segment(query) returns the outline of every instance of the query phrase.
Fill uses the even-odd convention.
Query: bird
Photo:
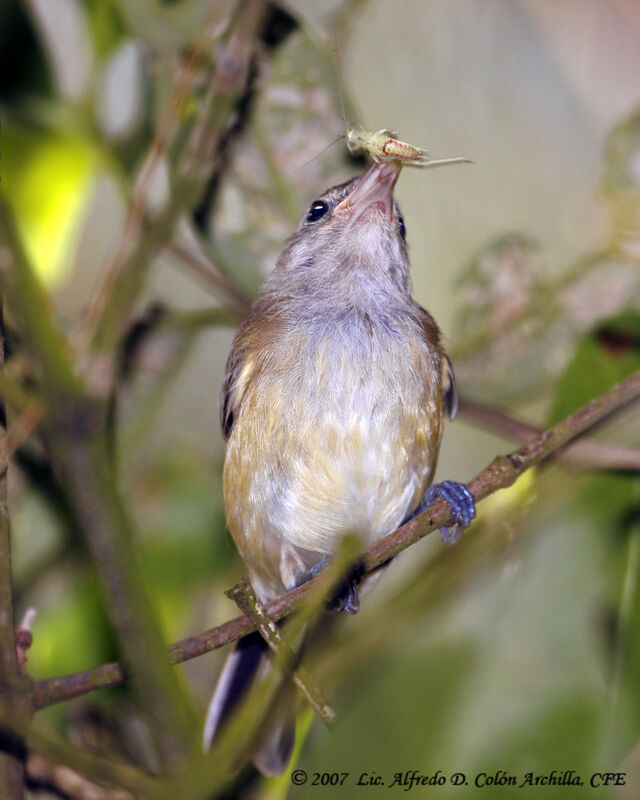
[[[474,498],[462,483],[447,481],[432,485],[446,416],[454,418],[457,408],[456,381],[435,320],[413,297],[404,220],[393,193],[402,166],[389,162],[375,162],[361,174],[324,192],[306,209],[235,336],[226,366],[220,400],[220,421],[225,444],[223,483],[227,524],[259,600],[265,604],[311,578],[329,562],[344,535],[355,534],[366,548],[440,498],[450,504],[451,518],[441,533],[446,544],[454,544],[475,515]],[[203,744],[209,750],[217,733],[269,656],[258,632],[241,639],[224,666],[205,719]],[[295,710],[290,693],[266,741],[252,759],[260,771],[268,775],[281,774],[288,764],[294,742]],[[348,580],[335,601],[340,610],[355,614],[359,604],[357,578]]]

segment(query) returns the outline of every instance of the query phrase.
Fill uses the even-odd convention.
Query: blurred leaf
[[[35,678],[45,678],[89,668],[114,659],[117,655],[110,625],[106,616],[99,582],[92,567],[85,567],[68,571],[64,582],[57,581],[56,601],[37,608],[38,614],[34,628],[34,643],[29,652],[29,671]]]
[[[638,486],[636,481],[635,491],[636,503],[632,524],[627,528],[628,537],[625,550],[625,567],[619,585],[619,609],[613,630],[614,635],[611,648],[612,708],[612,749],[615,755],[621,758],[625,756],[638,739],[640,732],[640,684],[637,679],[640,672],[640,592],[639,588],[640,570],[640,511]]]
[[[458,303],[456,326],[461,338],[485,336],[492,337],[498,335],[532,303],[539,280],[539,245],[531,236],[518,232],[510,232],[495,238],[474,255],[457,281]]]
[[[86,205],[97,160],[96,153],[80,138],[67,137],[5,122],[2,140],[2,180],[0,190],[12,209],[27,252],[41,278],[49,285],[57,284],[68,275],[71,264],[70,257]]]
[[[126,40],[110,54],[104,65],[96,111],[101,126],[108,138],[116,142],[129,139],[139,130],[144,119],[147,107],[147,79],[144,62],[144,53],[139,43],[134,40]]]
[[[93,48],[95,53],[98,58],[105,56],[114,49],[124,36],[125,30],[122,19],[113,0],[83,0],[87,8]]]
[[[609,606],[602,609],[601,629],[609,681],[612,723],[610,732],[612,752],[615,758],[621,758],[640,733],[640,690],[637,679],[640,669],[640,595],[638,588],[640,561],[638,557],[638,477],[628,475],[602,474],[590,478],[575,498],[576,514],[598,527],[609,546],[610,562],[603,565],[603,570],[610,580]],[[604,323],[581,339],[570,363],[556,385],[556,394],[549,416],[550,425],[562,419],[640,367],[640,314],[629,311]]]
[[[603,183],[605,190],[613,194],[619,194],[636,203],[640,202],[640,111],[636,110],[626,119],[616,126],[608,136],[605,149],[604,172]]]
[[[89,94],[94,55],[86,13],[82,0],[25,0],[24,4],[28,11],[47,58],[50,72],[55,82],[57,93],[72,104],[80,102]]]
[[[548,418],[548,424],[552,425],[567,416],[629,374],[640,367],[640,315],[634,312],[628,312],[602,325],[595,331],[586,335],[579,343],[573,357],[562,376],[558,380],[555,390],[555,397]]]
[[[183,2],[165,3],[160,0],[116,0],[116,5],[129,31],[149,43],[155,51],[165,54],[178,49],[188,43],[196,34],[206,12],[211,5],[210,0],[193,0],[187,3]],[[220,3],[221,13],[227,8],[228,3]]]
[[[217,582],[220,593],[227,584],[226,574],[231,564],[236,564],[236,554],[226,530],[220,488],[216,481],[213,465],[191,453],[176,451],[171,454],[167,453],[137,480],[133,490],[140,513],[140,524],[143,534],[145,571],[168,638],[178,638],[189,627],[195,594],[201,590],[214,591]]]
[[[528,716],[526,723],[511,727],[502,738],[493,739],[479,758],[472,774],[487,776],[480,779],[481,786],[472,796],[492,800],[498,796],[507,800],[515,800],[528,791],[539,792],[541,787],[522,785],[529,772],[535,780],[535,775],[547,775],[554,769],[559,780],[567,770],[573,769],[584,785],[580,786],[544,787],[550,794],[572,800],[583,800],[588,786],[591,771],[600,765],[592,758],[599,748],[601,719],[596,698],[582,690],[566,690],[555,697],[550,696],[537,712]],[[490,785],[491,778],[502,773],[517,779],[517,785],[498,786]],[[612,792],[599,793],[599,797],[611,796]]]
[[[460,705],[473,672],[477,653],[472,643],[461,641],[456,643],[441,641],[437,658],[427,658],[424,649],[409,642],[403,651],[403,658],[389,663],[386,658],[379,658],[361,673],[360,680],[352,682],[343,693],[338,721],[330,734],[316,726],[308,743],[310,750],[302,764],[310,779],[304,787],[291,789],[291,798],[326,797],[328,788],[332,797],[353,798],[358,792],[357,781],[362,773],[381,776],[386,784],[380,787],[370,785],[360,789],[368,796],[395,796],[404,790],[396,786],[389,790],[394,774],[419,766],[423,775],[435,770],[435,764],[444,759],[452,719]],[[341,786],[311,785],[311,776],[315,773],[348,772],[348,778]],[[443,787],[438,787],[438,797],[448,795]],[[403,728],[403,736],[398,736],[399,726]]]

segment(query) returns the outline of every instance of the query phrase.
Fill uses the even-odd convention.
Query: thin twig
[[[160,781],[144,772],[140,769],[112,755],[108,758],[95,755],[63,740],[58,736],[53,736],[32,726],[28,732],[13,718],[8,719],[0,717],[0,729],[25,736],[29,754],[38,753],[53,762],[62,764],[91,781],[98,781],[127,790],[137,798],[152,800]]]
[[[201,279],[218,294],[222,293],[227,301],[237,312],[241,318],[245,316],[252,300],[241,292],[213,263],[210,259],[202,254],[197,254],[174,239],[167,245],[166,250],[179,259],[183,265],[189,269],[193,275]]]
[[[99,571],[108,599],[110,616],[118,633],[155,741],[166,765],[177,764],[186,754],[189,742],[196,748],[196,731],[182,687],[167,661],[157,616],[138,568],[134,542],[138,539],[135,526],[122,497],[113,471],[104,419],[105,407],[85,393],[84,387],[69,363],[66,341],[52,322],[49,302],[33,271],[5,205],[0,200],[0,274],[13,310],[18,310],[23,323],[25,336],[41,369],[43,386],[47,397],[47,412],[42,425],[57,476],[68,489],[68,497]]]
[[[478,353],[494,344],[497,340],[512,334],[515,330],[527,331],[527,339],[534,338],[546,330],[558,316],[565,318],[568,312],[567,293],[585,281],[589,273],[597,270],[608,260],[616,260],[637,268],[639,261],[634,250],[630,253],[619,247],[614,240],[611,244],[587,256],[582,256],[575,261],[556,278],[539,287],[536,291],[518,311],[506,319],[498,329],[485,325],[484,329],[476,327],[467,337],[457,342],[454,348],[448,352],[454,362],[474,358]]]
[[[11,303],[12,313],[18,320],[23,331],[29,333],[24,338],[25,345],[42,371],[42,394],[47,395],[51,392],[61,392],[78,389],[80,383],[76,376],[69,356],[67,340],[50,313],[51,302],[31,267],[16,228],[15,222],[5,202],[0,198],[0,282],[3,286],[7,300]]]
[[[54,789],[59,796],[76,800],[134,800],[134,796],[130,792],[119,789],[109,789],[102,787],[82,776],[64,764],[54,762],[36,753],[29,755],[26,768],[27,777],[32,787],[48,790]]]
[[[498,456],[468,484],[476,502],[500,489],[511,486],[523,472],[552,455],[569,442],[606,418],[640,397],[640,369],[523,447],[505,456]],[[98,689],[119,684],[126,678],[122,664],[112,663],[89,670],[62,677],[39,681],[34,688],[35,707],[40,708],[76,697]],[[446,503],[438,501],[433,506],[375,544],[363,555],[365,570],[371,571],[425,536],[449,522],[450,510]],[[225,645],[256,629],[255,623],[245,615],[210,630],[173,644],[169,649],[171,663],[178,664]],[[320,577],[287,593],[268,604],[264,609],[271,619],[277,620],[299,609],[314,588]]]
[[[14,422],[10,429],[8,430],[6,440],[7,460],[10,461],[21,445],[26,441],[42,419],[45,413],[43,405],[37,400],[32,400],[20,416]]]
[[[0,712],[20,718],[27,716],[28,695],[24,695],[16,648],[12,588],[10,530],[7,484],[9,457],[8,453],[6,413],[4,403],[0,397]],[[0,796],[9,800],[20,800],[24,794],[22,790],[24,770],[25,746],[22,737],[2,737],[0,739]],[[4,328],[2,299],[0,297],[0,370],[4,364]]]
[[[109,304],[115,286],[129,259],[129,251],[133,248],[140,248],[140,237],[145,220],[147,201],[154,173],[168,153],[180,127],[184,110],[196,83],[209,59],[210,45],[227,30],[224,21],[219,19],[221,4],[213,2],[210,6],[203,24],[199,27],[197,37],[188,49],[178,69],[173,89],[134,187],[126,217],[101,283],[89,303],[85,314],[74,334],[74,344],[78,349],[86,342]]]
[[[265,609],[256,596],[250,583],[245,579],[225,592],[227,596],[234,600],[242,612],[251,619],[267,644],[275,653],[280,654],[284,662],[292,668],[291,677],[295,684],[299,687],[318,716],[329,726],[336,721],[336,713],[329,704],[320,688],[314,684],[312,677],[302,665],[295,666],[299,658],[283,638],[274,621],[270,618]]]
[[[242,0],[237,4],[225,41],[217,52],[216,70],[199,107],[191,132],[172,172],[171,196],[164,209],[148,221],[133,205],[123,238],[123,244],[118,248],[106,277],[89,309],[81,328],[80,343],[88,342],[90,357],[85,362],[85,372],[89,385],[96,394],[104,397],[110,389],[114,373],[117,347],[129,323],[133,308],[143,286],[152,259],[170,240],[179,216],[193,209],[199,201],[216,165],[222,165],[225,148],[229,145],[227,134],[233,123],[233,111],[244,97],[249,94],[253,78],[251,69],[261,23],[264,19],[267,6],[265,0]]]
[[[619,471],[640,472],[640,449],[608,442],[583,439],[568,446],[563,450],[554,454],[555,459],[569,466],[580,469],[615,470]],[[460,418],[474,425],[493,432],[508,439],[523,442],[530,441],[541,435],[541,430],[535,426],[514,417],[498,409],[468,400],[461,399],[459,405],[459,414]]]
[[[24,666],[27,661],[27,652],[31,646],[33,641],[32,632],[32,627],[36,617],[36,610],[30,606],[25,612],[15,632],[17,660],[20,668]]]

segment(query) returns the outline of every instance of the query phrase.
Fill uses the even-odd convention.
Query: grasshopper
[[[460,163],[472,163],[470,159],[465,157],[458,157],[442,159],[432,159],[426,150],[397,139],[397,133],[386,129],[375,132],[370,132],[356,126],[350,125],[344,137],[350,152],[361,150],[370,153],[374,161],[394,162],[403,166],[414,166],[424,168],[429,168]]]

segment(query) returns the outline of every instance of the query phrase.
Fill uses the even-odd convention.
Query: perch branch
[[[554,454],[575,438],[640,396],[640,369],[547,431],[538,436],[523,447],[505,456],[499,456],[470,482],[469,487],[477,502],[499,489],[511,486],[523,472]],[[122,683],[126,676],[123,666],[118,663],[109,663],[93,669],[66,676],[39,681],[34,688],[34,700],[36,708],[41,708],[79,696],[98,689]],[[371,571],[426,535],[448,523],[450,512],[446,503],[439,501],[424,512],[373,545],[362,557],[366,571]],[[254,622],[246,616],[241,616],[208,631],[173,644],[169,649],[169,658],[172,664],[182,663],[233,641],[256,629]],[[265,609],[271,619],[277,620],[299,609],[321,576],[291,591],[268,604]]]

